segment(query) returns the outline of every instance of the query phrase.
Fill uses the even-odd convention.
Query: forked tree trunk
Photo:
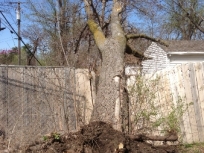
[[[119,116],[120,112],[121,92],[121,79],[123,78],[124,70],[124,55],[126,44],[126,38],[120,23],[119,14],[122,9],[121,3],[116,0],[113,1],[113,6],[111,16],[111,30],[112,34],[110,38],[105,38],[104,34],[98,24],[94,22],[94,21],[91,17],[92,13],[90,7],[91,1],[84,0],[86,7],[86,11],[89,19],[88,22],[89,27],[94,36],[95,41],[98,47],[102,54],[102,65],[99,78],[99,82],[97,94],[92,116],[92,121],[97,120],[108,122],[115,125],[118,125],[120,119]],[[115,127],[118,128],[120,127]]]

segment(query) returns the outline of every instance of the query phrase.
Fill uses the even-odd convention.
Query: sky
[[[10,26],[8,25],[6,21],[2,15],[1,13],[0,15],[1,23],[1,27],[3,27],[7,28],[1,31],[0,32],[0,51],[3,50],[9,50],[13,48],[18,46],[18,38],[15,34],[14,32],[13,35],[10,31],[12,30]],[[18,32],[18,28],[16,16],[17,3],[15,3],[19,1],[18,0],[14,1],[15,0],[0,0],[0,9],[13,28],[16,32]],[[24,21],[23,23],[23,13],[25,8],[22,6],[24,5],[22,2],[21,7],[21,27],[23,27],[25,23]],[[10,3],[11,2],[13,3]],[[22,43],[21,44],[22,46]]]

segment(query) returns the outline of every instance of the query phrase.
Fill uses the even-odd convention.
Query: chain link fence
[[[77,69],[77,70],[64,67],[34,67],[2,66],[0,69],[0,121],[1,131],[3,131],[10,145],[18,145],[28,143],[37,139],[42,136],[51,132],[68,132],[77,130],[82,125],[89,122],[93,108],[94,96],[94,86],[90,87],[92,79],[89,76],[95,74],[90,74],[88,70],[82,69]]]

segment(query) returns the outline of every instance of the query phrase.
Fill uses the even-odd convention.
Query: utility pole
[[[21,23],[20,14],[20,8],[21,10],[20,6],[20,2],[18,2],[18,6],[17,9],[16,14],[18,25],[18,52],[19,56],[18,61],[19,65],[21,65],[21,42],[20,29],[20,21]]]

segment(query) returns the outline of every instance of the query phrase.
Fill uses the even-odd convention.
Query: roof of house
[[[162,45],[159,45],[164,51],[169,52],[204,52],[204,40],[170,40],[165,42],[170,46],[166,47]]]

